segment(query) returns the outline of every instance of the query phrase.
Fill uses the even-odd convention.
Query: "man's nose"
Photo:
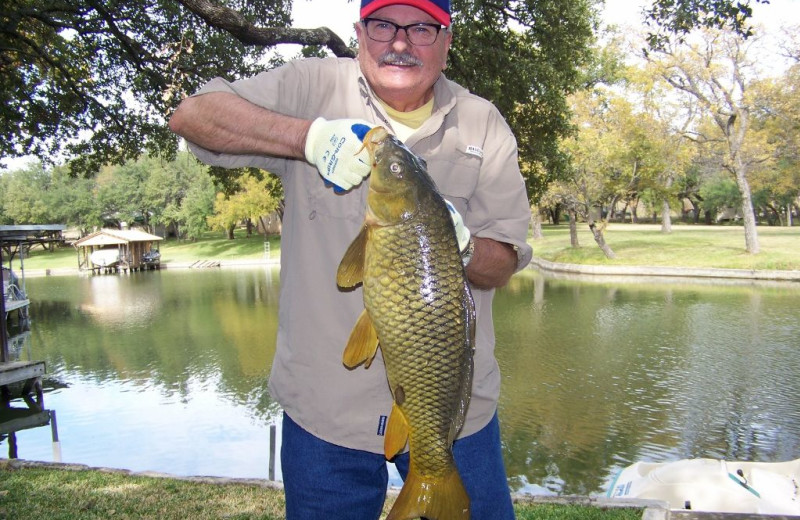
[[[399,28],[396,33],[394,38],[392,41],[392,47],[396,50],[405,50],[411,46],[410,40],[409,42],[407,31],[403,28]]]

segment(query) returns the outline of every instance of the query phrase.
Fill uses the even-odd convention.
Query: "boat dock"
[[[23,383],[20,394],[26,396],[35,395],[37,403],[41,406],[43,399],[42,393],[41,378],[46,372],[45,361],[11,361],[0,363],[0,390],[3,394],[2,399],[5,402],[9,401],[12,397],[10,386],[16,383]]]
[[[78,265],[80,271],[90,271],[94,274],[109,273],[130,272],[160,268],[160,252],[153,246],[164,238],[139,230],[133,229],[108,229],[104,228],[78,240],[73,244],[78,252]]]
[[[9,343],[27,335],[29,299],[26,295],[23,259],[33,245],[50,246],[54,243],[62,241],[62,233],[65,227],[61,225],[31,225],[29,226],[0,226],[0,265],[3,271],[3,298],[0,298],[0,435],[9,437],[10,456],[15,456],[16,450],[15,432],[21,430],[39,426],[51,421],[52,415],[50,411],[44,409],[42,385],[42,378],[46,372],[45,361],[22,360],[16,351],[9,349]],[[17,317],[16,328],[24,330],[9,340],[9,319],[12,315]],[[11,406],[11,401],[19,397],[24,400],[27,408],[16,408]],[[19,277],[12,268],[12,263],[16,256],[19,262]],[[6,268],[4,261],[9,262]]]

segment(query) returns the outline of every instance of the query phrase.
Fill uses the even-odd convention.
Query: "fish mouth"
[[[380,126],[376,126],[369,130],[365,135],[363,139],[364,145],[368,147],[372,145],[376,146],[382,144],[389,135],[388,131],[384,127]]]
[[[367,132],[362,141],[362,146],[359,152],[365,148],[366,148],[369,153],[372,160],[372,167],[376,166],[376,149],[387,139],[390,134],[384,127],[376,126]]]
[[[371,161],[371,169],[375,169],[377,167],[379,160],[377,156],[379,147],[383,144],[390,135],[387,129],[381,126],[376,126],[367,132],[363,139],[362,149],[366,148],[369,153]],[[382,193],[386,193],[391,190],[376,187],[374,182],[369,182],[369,191],[381,194]]]

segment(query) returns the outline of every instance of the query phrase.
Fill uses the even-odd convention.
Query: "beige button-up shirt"
[[[362,290],[343,292],[336,285],[336,270],[345,251],[359,231],[364,219],[368,180],[347,193],[339,194],[327,187],[313,165],[304,161],[262,156],[218,154],[191,144],[190,149],[205,163],[226,167],[260,167],[282,178],[286,199],[281,246],[281,285],[277,347],[269,382],[269,391],[294,421],[319,438],[345,447],[383,453],[383,429],[392,401],[380,353],[369,369],[348,370],[342,363],[342,354],[352,328],[363,308]],[[405,143],[427,162],[428,170],[444,197],[451,201],[474,236],[490,238],[513,245],[518,252],[518,269],[529,264],[532,248],[526,243],[530,209],[517,158],[516,138],[494,105],[441,76],[434,88],[434,114]],[[235,93],[253,103],[287,115],[308,119],[361,118],[389,128],[391,124],[353,59],[315,58],[294,61],[251,78],[230,83],[218,78],[205,85],[196,95],[217,91]],[[475,367],[472,397],[461,436],[469,435],[484,427],[495,413],[500,388],[500,373],[494,354],[495,340],[491,308],[494,291],[473,289],[477,315]]]

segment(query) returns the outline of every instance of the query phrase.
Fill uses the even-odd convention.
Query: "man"
[[[250,79],[230,83],[217,78],[180,105],[169,123],[173,131],[186,138],[195,154],[207,163],[229,167],[256,166],[275,173],[281,177],[287,199],[283,223],[278,344],[269,383],[270,394],[284,407],[282,460],[288,519],[336,518],[360,520],[379,517],[388,480],[383,453],[383,427],[391,409],[391,398],[380,353],[369,369],[349,370],[342,365],[342,352],[363,305],[361,291],[343,292],[336,287],[336,270],[344,252],[364,222],[369,168],[360,141],[365,129],[379,124],[391,130],[424,160],[441,193],[455,206],[454,221],[462,221],[473,234],[464,257],[477,311],[475,367],[472,397],[464,426],[453,447],[457,465],[471,501],[472,519],[500,520],[514,517],[503,463],[496,410],[501,381],[494,351],[491,305],[494,291],[530,261],[531,250],[526,241],[530,207],[518,165],[515,138],[494,106],[443,77],[451,41],[449,0],[361,0],[361,20],[355,26],[359,44],[358,59],[311,59],[294,61]],[[394,461],[403,476],[408,468],[408,453]]]

